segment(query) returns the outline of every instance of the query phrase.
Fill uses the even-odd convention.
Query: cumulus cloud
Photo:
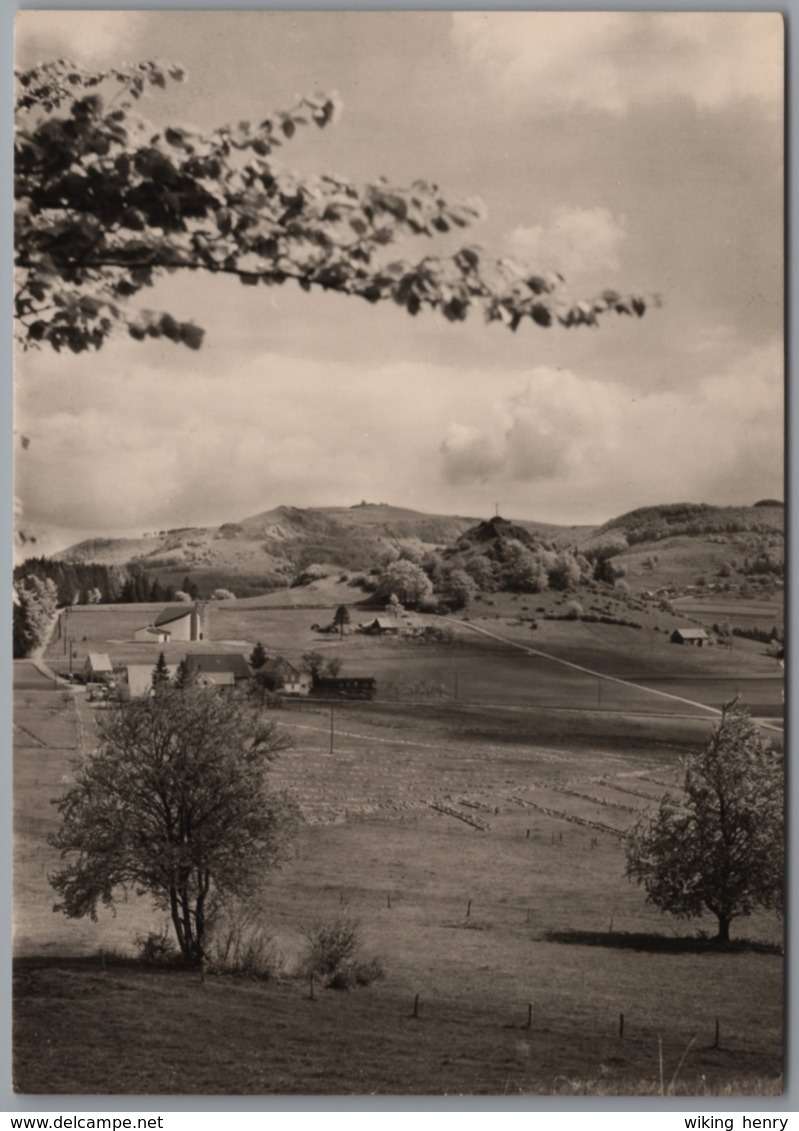
[[[586,209],[561,207],[554,214],[549,224],[515,228],[505,240],[512,255],[532,264],[545,263],[548,269],[559,271],[569,279],[600,270],[611,271],[620,269],[619,248],[625,237],[624,222],[616,219],[607,208],[599,207]]]
[[[630,387],[578,377],[573,371],[535,368],[522,391],[496,404],[488,422],[481,427],[452,425],[439,448],[444,481],[462,488],[487,481],[516,498],[522,497],[519,487],[531,488],[536,501],[560,499],[566,513],[572,498],[623,501],[633,505],[679,500],[733,501],[780,491],[782,477],[783,363],[781,345],[775,344],[751,352],[725,370],[681,391],[631,393]]]
[[[752,98],[776,115],[781,111],[783,71],[783,24],[777,13],[573,12],[495,13],[453,13],[453,35],[456,45],[500,94],[543,111],[577,105],[621,115],[632,105],[675,96],[692,99],[698,107],[716,109],[744,98]]]
[[[236,520],[277,504],[330,505],[375,496],[388,499],[421,498],[435,472],[439,431],[463,377],[445,368],[404,364],[372,368],[263,353],[237,368],[170,372],[146,363],[147,351],[121,343],[103,355],[87,355],[56,380],[49,357],[26,355],[24,380],[18,381],[17,426],[31,436],[30,447],[17,455],[17,486],[24,503],[25,522],[35,529],[53,526],[78,530],[135,529]]]

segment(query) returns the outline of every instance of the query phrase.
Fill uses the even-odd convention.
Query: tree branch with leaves
[[[131,306],[130,300],[167,273],[190,272],[235,276],[246,286],[279,285],[294,279],[304,290],[316,288],[377,302],[394,301],[412,315],[430,307],[455,323],[476,310],[514,330],[527,318],[540,327],[595,325],[606,312],[641,316],[655,299],[608,290],[588,300],[570,298],[558,274],[535,272],[510,259],[490,257],[477,245],[466,245],[452,255],[391,260],[386,249],[404,237],[431,237],[469,227],[485,215],[478,201],[449,201],[434,184],[420,179],[403,188],[382,180],[361,186],[329,173],[303,177],[283,167],[277,155],[299,130],[313,125],[324,129],[336,120],[340,106],[335,95],[318,94],[260,120],[205,131],[183,127],[154,128],[137,110],[143,96],[185,78],[182,67],[150,61],[130,67],[89,72],[62,58],[16,74],[15,202],[16,328],[23,347],[49,346],[78,352],[99,348],[119,326],[137,340],[164,337],[196,349],[203,341],[203,328],[165,313]]]

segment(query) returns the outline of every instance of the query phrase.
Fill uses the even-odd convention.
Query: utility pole
[[[598,709],[601,709],[601,690],[602,682],[601,678],[597,678],[597,686],[598,700],[597,705]]]
[[[330,717],[330,733],[329,752],[331,756],[334,751],[334,708],[331,704]]]

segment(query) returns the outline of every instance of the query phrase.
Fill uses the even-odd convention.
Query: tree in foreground
[[[132,308],[129,301],[167,272],[234,275],[246,286],[277,285],[293,279],[305,290],[317,287],[375,302],[391,300],[412,314],[427,306],[455,323],[476,309],[514,330],[527,318],[540,327],[594,325],[607,312],[641,316],[651,299],[609,290],[580,301],[566,293],[562,277],[489,255],[472,243],[451,255],[391,260],[386,247],[409,237],[432,237],[466,228],[484,215],[479,201],[449,202],[436,185],[422,180],[400,188],[383,180],[360,186],[328,173],[300,177],[277,161],[280,149],[307,125],[328,126],[338,114],[337,98],[323,94],[301,99],[293,108],[205,132],[176,126],[157,129],[134,110],[141,97],[185,76],[182,67],[150,61],[94,73],[61,58],[17,74],[15,153],[15,323],[22,346],[48,345],[78,352],[101,347],[118,325],[137,340],[159,336],[199,349],[203,328],[159,312]]]
[[[181,954],[187,962],[201,962],[215,916],[229,900],[248,900],[260,891],[266,874],[280,863],[298,824],[298,809],[289,796],[268,790],[267,769],[277,754],[292,744],[272,723],[263,723],[257,711],[212,689],[166,690],[156,696],[137,699],[126,705],[113,706],[98,719],[99,749],[77,764],[74,784],[55,802],[62,822],[50,841],[68,863],[49,878],[60,899],[54,908],[73,918],[96,917],[99,904],[111,907],[130,890],[150,897],[157,909],[169,912]]]
[[[627,875],[644,885],[649,903],[680,918],[695,918],[708,911],[718,918],[718,941],[729,942],[731,921],[761,907],[782,912],[784,875],[784,780],[782,756],[771,748],[746,712],[726,708],[703,753],[686,761],[683,797],[664,796],[654,816],[643,817],[628,835],[626,844]]]

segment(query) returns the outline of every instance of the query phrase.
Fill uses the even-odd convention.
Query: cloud
[[[61,11],[25,11],[17,13],[15,31],[15,47],[18,58],[24,59],[26,66],[29,61],[63,56],[86,65],[107,64],[135,50],[135,46],[150,20],[149,13],[141,11],[81,10]]]
[[[506,239],[510,254],[532,264],[545,263],[548,269],[559,271],[569,279],[596,271],[614,271],[620,269],[619,246],[625,238],[624,222],[616,220],[608,209],[600,207],[586,209],[562,207],[555,212],[549,225],[538,225],[515,228]]]
[[[643,504],[681,500],[737,502],[780,494],[782,479],[782,352],[780,343],[711,369],[711,357],[702,354],[703,379],[674,388],[630,386],[544,365],[530,370],[521,388],[518,370],[404,362],[383,365],[293,357],[279,352],[261,353],[236,366],[228,350],[193,359],[184,371],[168,352],[135,343],[117,343],[98,354],[64,359],[65,371],[55,369],[49,354],[26,354],[16,404],[17,428],[32,439],[28,449],[17,453],[16,488],[24,503],[23,528],[41,536],[54,527],[62,546],[94,534],[235,521],[277,505],[322,506],[381,499],[431,512],[474,514],[490,512],[499,500],[503,513],[558,522],[592,521]]]
[[[137,529],[235,520],[282,503],[304,506],[340,504],[365,498],[421,498],[435,472],[439,429],[463,379],[459,372],[427,365],[359,366],[263,353],[237,368],[170,372],[149,363],[143,346],[121,343],[103,355],[84,355],[65,379],[55,380],[49,357],[26,355],[24,380],[18,380],[17,427],[31,436],[30,448],[17,454],[17,485],[24,504],[24,520],[34,531],[51,526],[78,530]]]
[[[630,387],[578,377],[574,372],[541,367],[532,370],[524,390],[495,404],[489,420],[481,427],[451,424],[440,446],[441,472],[446,483],[462,488],[488,482],[512,498],[532,497],[543,507],[559,499],[564,518],[575,499],[609,500],[613,508],[679,500],[736,501],[779,492],[782,481],[783,361],[781,345],[777,344],[750,352],[725,370],[681,391],[631,393]]]
[[[499,13],[453,13],[452,32],[456,46],[501,96],[545,112],[573,105],[623,115],[631,106],[671,97],[689,98],[701,109],[717,109],[745,98],[754,99],[774,115],[781,113],[783,73],[783,25],[780,15],[773,13],[577,12]]]

